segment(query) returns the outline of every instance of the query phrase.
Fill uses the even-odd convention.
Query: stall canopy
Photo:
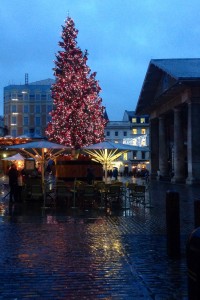
[[[9,157],[4,158],[1,160],[14,161],[24,161],[25,158],[19,153],[18,153],[14,155]]]
[[[42,186],[44,198],[44,204],[45,202],[45,186],[44,177],[45,163],[49,158],[54,159],[58,156],[63,152],[69,150],[71,151],[71,148],[63,145],[51,142],[47,140],[38,140],[40,141],[27,142],[29,143],[14,145],[7,148],[12,149],[18,149],[18,150],[35,159],[37,158],[37,161],[40,162],[41,166],[41,174]]]
[[[146,147],[139,147],[126,144],[110,142],[111,141],[104,141],[102,142],[85,147],[84,146],[82,150],[91,156],[93,160],[99,162],[104,166],[105,176],[105,182],[107,182],[107,168],[110,163],[114,161],[118,158],[123,154],[132,151],[139,151],[137,150],[148,151]]]

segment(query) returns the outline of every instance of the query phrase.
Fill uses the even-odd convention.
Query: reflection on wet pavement
[[[151,194],[152,200],[152,208],[145,208],[144,206],[136,205],[126,210],[114,211],[108,213],[102,210],[87,210],[83,211],[63,208],[49,209],[41,209],[41,205],[28,203],[9,205],[1,202],[0,209],[0,260],[1,266],[0,277],[1,281],[0,290],[0,299],[146,299],[187,299],[187,279],[185,257],[185,245],[188,235],[193,228],[193,210],[191,206],[192,201],[199,191],[194,188],[192,192],[191,189],[178,186],[181,197],[181,260],[168,259],[166,252],[165,205],[165,192],[171,187],[164,183],[158,186],[152,184]]]

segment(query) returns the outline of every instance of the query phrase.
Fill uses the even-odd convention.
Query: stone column
[[[174,111],[174,177],[172,178],[172,182],[185,182],[185,168],[184,141],[183,130],[181,114],[181,109],[179,108],[175,108]]]
[[[187,141],[187,156],[188,172],[188,176],[186,182],[187,184],[200,183],[200,99],[191,99],[194,100],[188,103],[188,107],[188,120]]]
[[[150,132],[149,133],[150,139],[150,143],[149,147],[150,151],[150,160],[151,168],[150,172],[151,174],[151,178],[156,178],[157,176],[157,171],[159,168],[159,129],[158,131],[159,127],[158,118],[154,118],[156,119],[150,119],[149,128]]]
[[[167,144],[166,131],[165,122],[165,118],[166,117],[163,116],[159,117],[159,165],[160,175],[162,178],[166,178],[169,177],[168,162],[168,157]]]

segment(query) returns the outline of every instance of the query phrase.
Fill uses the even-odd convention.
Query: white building
[[[119,171],[126,174],[130,172],[140,172],[144,169],[149,169],[149,119],[148,115],[136,115],[134,111],[129,111],[125,110],[124,115],[122,121],[109,121],[105,129],[105,139],[117,143],[123,143],[135,146],[135,151],[130,152],[120,157],[110,168],[117,167]]]

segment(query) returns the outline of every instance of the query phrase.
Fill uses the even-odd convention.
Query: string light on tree
[[[52,86],[53,109],[51,112],[52,119],[47,128],[46,133],[48,138],[62,144],[71,146],[72,148],[77,149],[92,144],[100,142],[104,140],[104,130],[107,121],[104,117],[104,109],[101,97],[99,96],[101,89],[97,80],[96,79],[96,72],[91,73],[90,69],[87,65],[88,54],[87,50],[83,52],[77,45],[77,40],[78,31],[75,27],[74,21],[68,16],[62,29],[62,41],[59,42],[59,46],[63,49],[56,54],[54,73],[57,81]]]

